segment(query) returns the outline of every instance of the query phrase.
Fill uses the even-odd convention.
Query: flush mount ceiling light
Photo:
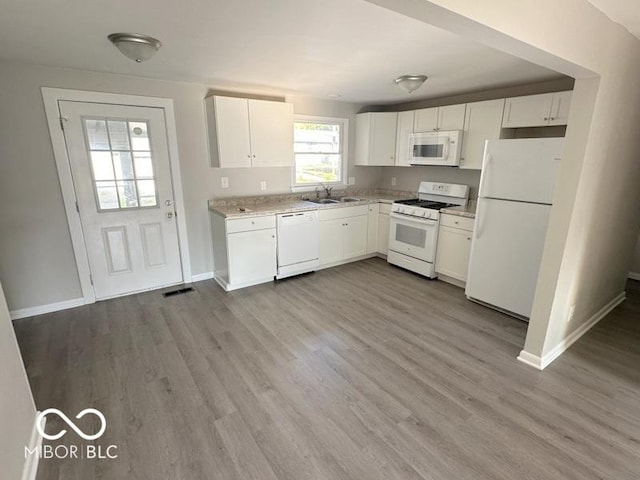
[[[139,63],[150,59],[158,51],[162,44],[159,40],[149,36],[141,34],[129,33],[113,33],[108,35],[108,39],[127,57]]]
[[[428,77],[424,75],[403,75],[394,79],[394,82],[401,88],[407,92],[410,93],[417,89],[426,81]]]

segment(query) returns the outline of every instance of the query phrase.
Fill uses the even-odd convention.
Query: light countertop
[[[396,200],[410,198],[405,194],[396,194],[387,194],[360,195],[354,198],[360,198],[360,200],[347,202],[324,204],[318,204],[308,201],[297,199],[285,199],[271,200],[265,197],[264,202],[256,203],[255,198],[248,198],[245,204],[240,198],[229,204],[221,204],[215,201],[210,201],[208,209],[228,218],[248,217],[275,214],[288,213],[300,211],[340,208],[378,203],[385,203],[390,204]]]
[[[454,215],[471,218],[475,218],[476,214],[476,206],[475,202],[466,206],[454,207],[447,208],[440,210],[441,213]]]

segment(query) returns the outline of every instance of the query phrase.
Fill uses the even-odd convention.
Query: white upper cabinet
[[[249,126],[251,136],[252,166],[293,166],[293,107],[290,103],[255,100],[248,100]]]
[[[213,167],[229,168],[259,166],[291,166],[293,162],[293,106],[288,103],[219,96],[212,96],[205,99],[211,163]]]
[[[554,94],[551,107],[551,112],[549,118],[549,125],[567,125],[568,121],[572,96],[572,91],[566,91],[564,92],[558,92]]]
[[[480,170],[482,166],[485,142],[487,140],[499,139],[500,136],[505,99],[493,100],[469,103],[467,104],[462,141],[462,150],[459,167],[465,169],[475,169]]]
[[[462,130],[464,126],[466,104],[460,104],[431,108],[415,110],[415,117],[414,132],[422,132],[444,130]]]
[[[397,121],[398,116],[397,112],[371,112],[356,115],[356,138],[355,161],[355,165],[378,166],[395,166]]]
[[[566,125],[568,120],[572,91],[515,97],[506,99],[502,128],[537,127],[555,125]]]
[[[395,166],[410,166],[409,159],[410,152],[409,149],[409,138],[414,130],[414,121],[415,111],[404,111],[398,113],[397,124]]]

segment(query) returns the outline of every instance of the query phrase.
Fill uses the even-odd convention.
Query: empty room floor
[[[193,284],[196,291],[166,298],[158,292],[149,292],[14,322],[38,409],[59,408],[71,418],[90,406],[104,412],[108,429],[95,445],[117,445],[118,459],[41,459],[38,480],[101,479],[259,480],[492,479],[638,479],[640,473],[640,283],[629,281],[627,300],[542,373],[515,360],[524,342],[526,324],[465,300],[463,290],[439,281],[430,281],[391,266],[378,258],[226,294],[212,280]],[[88,443],[71,432],[51,445]],[[56,433],[67,425],[52,417],[46,430]]]

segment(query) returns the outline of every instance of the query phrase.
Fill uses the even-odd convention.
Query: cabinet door
[[[527,127],[548,126],[552,102],[554,94],[550,94],[545,94],[516,97],[506,99],[505,110],[502,124],[503,128],[512,128]]]
[[[369,205],[368,221],[367,234],[367,254],[373,253],[377,252],[378,232],[379,203]]]
[[[319,237],[320,241],[319,250],[319,262],[321,266],[334,263],[340,261],[344,258],[343,249],[345,226],[344,228],[345,219],[339,217],[338,219],[328,220],[319,222]]]
[[[438,127],[438,115],[439,117],[438,106],[433,108],[421,109],[415,111],[415,115],[414,132],[422,132],[435,131]]]
[[[466,282],[470,251],[471,247],[471,239],[472,233],[461,229],[440,226],[436,258],[435,271],[458,280]]]
[[[225,168],[247,167],[251,166],[251,151],[249,131],[249,120],[247,99],[216,96],[213,100],[215,115],[215,138],[217,145],[218,160],[213,162],[214,166]],[[211,141],[211,150],[215,147]]]
[[[438,108],[438,124],[437,128],[440,130],[463,130],[465,118],[466,104],[443,106]]]
[[[367,233],[368,235],[367,221],[368,215],[362,215],[354,217],[350,217],[343,219],[345,224],[344,245],[344,258],[347,259],[359,256],[365,255],[367,251]]]
[[[248,100],[248,105],[252,158],[252,166],[293,166],[293,107],[290,103],[256,100]]]
[[[462,142],[462,150],[459,168],[481,170],[483,161],[485,142],[487,140],[500,139],[503,112],[505,103],[505,99],[498,99],[467,104]]]
[[[227,234],[229,269],[229,284],[234,285],[248,283],[256,283],[273,278],[276,274],[276,229],[258,230]]]
[[[397,112],[381,112],[372,114],[372,119],[370,133],[369,165],[382,166],[391,166],[395,165],[396,136],[397,128]]]
[[[554,94],[551,109],[549,120],[549,125],[567,125],[569,115],[572,96],[572,91],[568,91],[564,92],[558,92]]]
[[[409,136],[413,133],[415,112],[413,111],[398,112],[396,144],[395,166],[410,166],[409,159]]]
[[[377,243],[378,253],[385,255],[389,254],[388,253],[389,238],[390,222],[390,218],[388,214],[380,214],[378,220],[378,241]]]

